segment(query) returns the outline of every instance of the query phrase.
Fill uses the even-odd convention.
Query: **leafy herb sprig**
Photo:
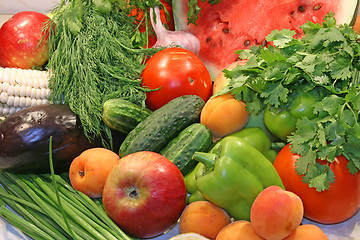
[[[200,9],[198,0],[188,0],[188,9],[187,16],[188,24],[195,24],[196,26],[196,21],[197,21],[201,14],[201,7]],[[207,2],[211,5],[217,4],[222,2],[222,0],[200,0],[203,2]]]
[[[99,2],[108,3],[106,8],[100,8],[97,0],[63,0],[59,8],[53,11],[53,19],[55,26],[49,36],[50,58],[47,66],[51,73],[49,84],[51,90],[50,101],[69,104],[72,111],[79,116],[86,135],[89,139],[102,138],[105,146],[111,147],[111,130],[102,122],[102,107],[104,102],[111,98],[123,98],[139,104],[145,105],[146,89],[142,88],[140,76],[144,67],[143,60],[148,55],[154,54],[156,50],[152,49],[145,49],[132,39],[135,33],[136,26],[124,11],[119,11],[120,7],[118,1],[108,0],[103,0]]]
[[[121,9],[128,14],[129,17],[133,19],[132,21],[136,23],[137,27],[134,35],[132,40],[142,46],[149,46],[148,40],[150,35],[157,36],[151,24],[150,15],[150,10],[155,8],[156,5],[161,9],[163,9],[168,20],[172,17],[164,5],[160,0],[129,0],[127,1],[121,1]],[[145,32],[141,32],[140,29],[141,27],[145,28]],[[168,28],[167,23],[164,23],[164,26]],[[171,3],[171,0],[165,0],[170,3]]]
[[[257,113],[262,110],[268,105],[278,108],[285,108],[292,98],[301,92],[317,92],[322,97],[314,106],[314,113],[318,116],[311,120],[305,117],[297,121],[296,130],[288,138],[293,152],[301,156],[296,162],[296,170],[299,175],[304,175],[303,180],[318,191],[328,189],[335,180],[334,175],[328,166],[317,163],[316,159],[326,160],[330,163],[334,161],[335,157],[342,154],[349,160],[348,169],[353,175],[360,170],[360,127],[359,123],[360,105],[360,66],[359,62],[360,54],[359,36],[347,25],[337,25],[333,13],[329,13],[322,24],[316,24],[309,22],[301,26],[304,36],[300,39],[294,38],[295,32],[287,29],[273,31],[265,39],[272,44],[267,47],[253,46],[248,50],[238,50],[240,58],[248,59],[246,66],[239,66],[232,71],[224,70],[226,76],[231,79],[228,87],[218,94],[230,92],[238,99],[246,102],[249,111]]]

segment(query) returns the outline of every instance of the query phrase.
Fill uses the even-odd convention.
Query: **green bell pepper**
[[[196,182],[195,174],[198,170],[201,165],[199,164],[197,164],[195,168],[187,174],[184,178],[187,194],[187,199],[186,199],[188,204],[192,202],[199,201],[207,200],[199,190],[197,189]]]
[[[254,147],[259,151],[266,157],[272,164],[276,158],[277,152],[271,148],[272,143],[269,137],[265,131],[259,127],[250,127],[248,128],[244,128],[236,132],[229,135],[230,136],[236,137],[244,140]],[[184,177],[187,193],[188,193],[187,200],[188,203],[201,200],[207,200],[202,194],[196,187],[196,178],[195,174],[197,170],[203,163],[198,163],[195,168]],[[213,145],[215,146],[218,142]]]
[[[266,132],[262,129],[258,127],[250,127],[248,128],[244,128],[239,131],[236,132],[229,135],[230,136],[235,136],[235,137],[243,139],[258,150],[259,151],[273,163],[276,157],[277,153],[274,149],[271,149],[272,142]]]
[[[285,141],[290,134],[296,130],[296,124],[297,120],[305,116],[309,119],[312,119],[316,117],[313,111],[313,104],[319,100],[313,93],[307,92],[309,93],[302,93],[293,98],[285,108],[281,109],[276,108],[271,106],[267,106],[264,113],[264,123],[271,133],[280,139]]]
[[[222,139],[211,149],[209,153],[197,152],[193,155],[193,159],[202,163],[195,174],[197,189],[210,201],[216,205],[226,210],[230,216],[237,220],[250,220],[250,210],[253,202],[259,193],[265,188],[272,185],[278,185],[284,189],[284,186],[279,176],[271,162],[258,150],[244,139],[233,136],[227,136]]]

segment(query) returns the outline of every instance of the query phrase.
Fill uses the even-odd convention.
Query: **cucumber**
[[[204,125],[200,123],[194,123],[186,128],[178,134],[178,136],[165,146],[160,152],[161,156],[162,155],[174,163],[180,170],[184,176],[194,168],[198,162],[191,159],[195,151],[203,152],[207,152],[209,150],[212,143],[212,134],[210,129]]]
[[[158,152],[162,149],[185,128],[194,123],[200,121],[200,114],[202,109],[205,104],[204,100],[200,97],[195,95],[185,95],[174,99],[155,111],[147,118],[136,126],[126,137],[120,147],[119,152],[120,157],[136,152],[143,151],[149,151]]]
[[[110,99],[106,101],[103,105],[103,113],[102,118],[104,123],[110,128],[121,132],[127,134],[136,127],[139,123],[147,118],[152,112],[151,110],[131,102],[120,98]]]

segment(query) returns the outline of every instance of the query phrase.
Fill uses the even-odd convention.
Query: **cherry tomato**
[[[168,48],[160,51],[153,55],[148,61],[142,75],[143,78],[142,85],[152,90],[159,88],[159,90],[148,92],[146,102],[147,106],[152,110],[156,110],[171,100],[184,95],[197,95],[205,101],[209,99],[212,93],[212,81],[209,72],[203,63],[197,55],[190,51],[182,48]]]
[[[336,157],[335,161],[329,164],[330,169],[335,173],[335,182],[330,184],[330,188],[327,190],[319,192],[314,188],[310,188],[307,183],[302,182],[302,176],[297,174],[295,171],[295,163],[299,157],[299,155],[293,154],[288,144],[280,151],[275,160],[274,165],[282,180],[286,189],[295,193],[302,199],[304,207],[304,216],[314,221],[324,224],[332,224],[341,222],[346,220],[353,216],[358,211],[360,203],[360,172],[352,175],[347,168],[348,160],[342,155]],[[319,164],[324,164],[328,161],[322,160],[318,160]]]

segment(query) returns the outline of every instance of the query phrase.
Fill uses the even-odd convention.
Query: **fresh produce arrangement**
[[[360,1],[341,1],[235,0],[145,0],[61,0],[48,15],[30,11],[18,12],[0,28],[0,80],[0,213],[3,219],[32,239],[129,239],[226,240],[239,239],[292,240],[327,240],[331,238],[321,226],[336,226],[358,216],[360,205],[360,73],[360,37],[355,20]]]

